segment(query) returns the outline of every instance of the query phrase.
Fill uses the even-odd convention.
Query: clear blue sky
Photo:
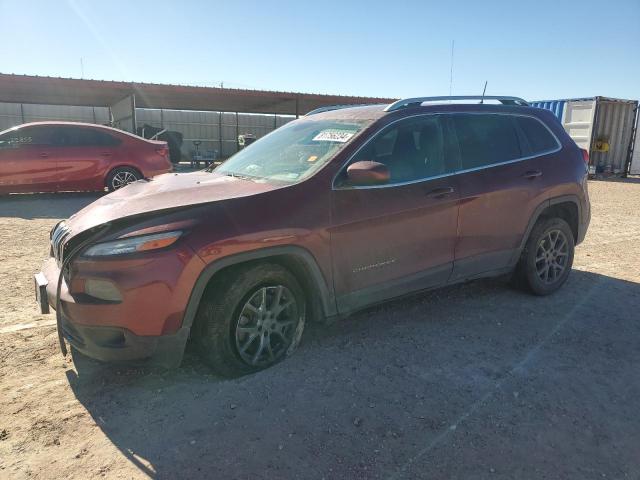
[[[560,98],[599,95],[638,99],[640,95],[640,0],[622,0],[440,1],[255,1],[64,1],[0,0],[0,18],[3,40],[0,47],[0,72],[70,77],[81,77],[80,57],[84,62],[84,78],[214,86],[222,81],[229,87],[394,97],[449,94],[451,40],[455,40],[453,94],[479,94],[488,79],[488,94],[510,94],[532,99]]]

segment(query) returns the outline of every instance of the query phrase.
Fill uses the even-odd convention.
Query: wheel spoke
[[[560,252],[560,251],[564,250],[567,245],[567,242],[565,238],[563,237],[560,239],[561,241],[560,245],[556,247],[556,251]]]
[[[238,326],[237,328],[237,332],[239,333],[250,334],[255,333],[257,335],[258,331],[256,326]]]
[[[289,341],[289,340],[283,333],[283,332],[277,329],[272,332],[271,336],[279,336],[286,345]]]
[[[241,345],[241,350],[244,354],[246,352],[248,348],[259,335],[258,333],[253,333],[255,334],[250,335],[249,340],[246,341],[242,347]]]
[[[275,358],[272,348],[270,339],[267,339],[266,344],[267,351],[269,358],[269,360],[273,361]]]
[[[267,291],[266,287],[263,287],[261,291],[261,300],[260,309],[264,311],[265,310],[266,310],[267,295]]]
[[[260,343],[256,352],[254,356],[253,355],[252,364],[256,364],[260,357],[262,353],[265,346],[266,335],[261,335],[260,338]]]
[[[288,320],[284,321],[278,321],[277,323],[278,327],[282,330],[287,327],[294,325],[295,325],[296,322],[293,320]]]
[[[275,316],[277,317],[284,311],[292,305],[293,305],[294,302],[291,300],[289,301],[288,301],[283,305],[279,306],[279,307],[274,313]]]
[[[276,311],[278,311],[275,309],[278,309],[282,298],[282,294],[284,289],[285,288],[281,285],[277,287],[275,299],[273,300],[272,309]]]
[[[244,308],[244,310],[248,310],[253,313],[256,314],[258,313],[258,308],[251,304],[248,301]]]

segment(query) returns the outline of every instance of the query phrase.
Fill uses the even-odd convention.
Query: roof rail
[[[308,116],[324,112],[341,109],[361,106],[370,105],[372,104],[340,104],[336,105],[333,105],[322,107],[317,108],[305,114],[305,116]]]
[[[485,100],[496,100],[505,105],[509,105],[528,106],[529,104],[523,98],[508,96],[500,96],[478,95],[468,96],[445,96],[421,97],[402,99],[395,102],[387,106],[383,111],[390,112],[405,108],[415,106],[419,106],[424,103],[431,102],[451,101],[462,100],[479,100],[481,104]]]

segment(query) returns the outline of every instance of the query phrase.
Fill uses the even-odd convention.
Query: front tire
[[[524,286],[533,293],[537,295],[548,295],[558,290],[566,281],[571,271],[575,248],[574,236],[570,227],[566,221],[560,218],[546,218],[538,221],[534,227],[529,237],[517,268],[516,275]]]
[[[195,340],[201,356],[206,363],[217,372],[228,377],[240,376],[267,368],[281,361],[292,354],[298,346],[305,325],[306,311],[306,300],[303,290],[297,280],[289,271],[277,264],[261,264],[247,267],[240,267],[223,276],[209,286],[201,303],[195,322]]]

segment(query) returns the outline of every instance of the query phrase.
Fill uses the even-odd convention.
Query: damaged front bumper
[[[69,312],[76,304],[63,278],[61,287],[57,328],[63,354],[66,354],[65,341],[82,354],[97,360],[109,362],[124,361],[128,362],[142,360],[167,368],[175,368],[180,366],[190,329],[185,326],[170,334],[158,335],[138,335],[127,328],[120,326],[107,326],[87,325],[72,321],[69,317]],[[35,295],[41,313],[46,314],[57,307],[58,280],[60,271],[54,258],[50,258],[44,264],[41,272],[34,275]],[[110,305],[95,305],[95,308],[106,308]]]

